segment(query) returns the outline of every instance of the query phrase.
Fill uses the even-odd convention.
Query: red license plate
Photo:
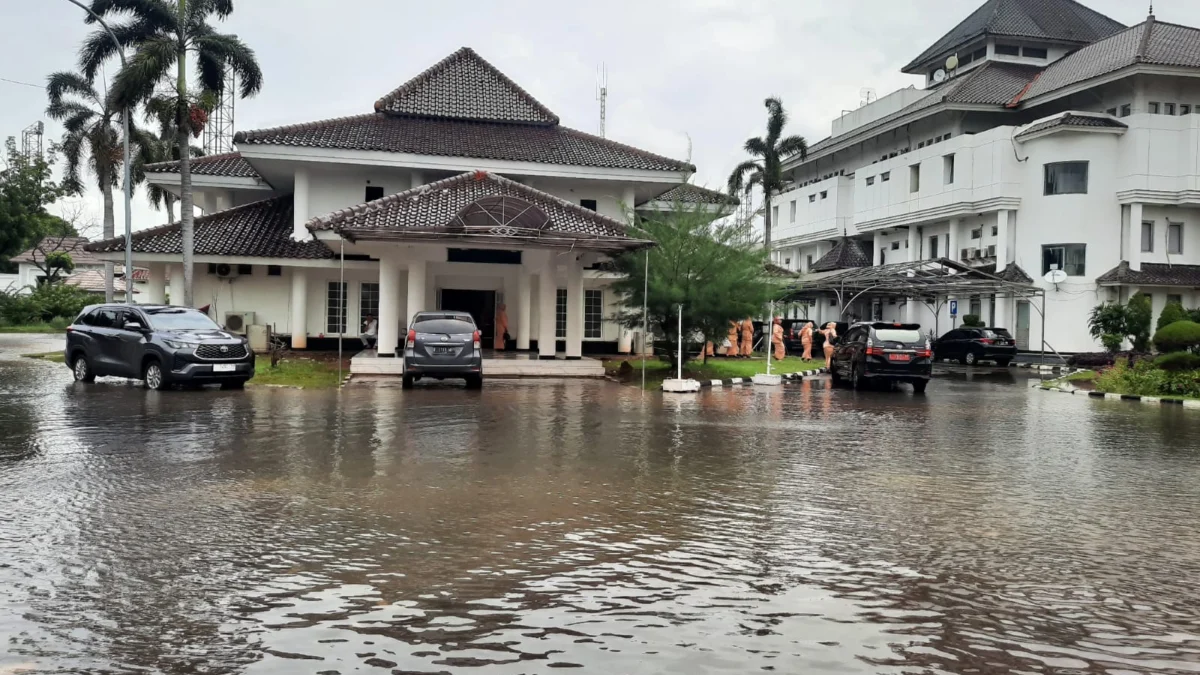
[[[889,354],[888,357],[889,361],[906,362],[911,361],[911,356],[907,354]]]

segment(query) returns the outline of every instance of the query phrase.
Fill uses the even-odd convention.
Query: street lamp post
[[[125,234],[125,258],[126,304],[133,304],[133,278],[131,228],[131,183],[129,109],[127,105],[122,108],[123,140],[123,178]],[[85,11],[101,25],[108,34],[117,48],[117,52],[123,67],[127,66],[123,47],[115,35],[103,19],[96,14],[88,7],[78,0],[67,0]]]

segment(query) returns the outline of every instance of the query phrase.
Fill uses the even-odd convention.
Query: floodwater
[[[831,391],[818,382],[713,391],[677,401],[604,382],[490,382],[482,393],[455,388],[352,387],[340,393],[270,390],[149,393],[118,381],[74,386],[63,365],[0,359],[0,671],[119,673],[550,673],[569,668],[592,673],[1200,673],[1200,411],[1087,399],[1031,390],[1023,376],[950,376],[934,381],[927,394]]]

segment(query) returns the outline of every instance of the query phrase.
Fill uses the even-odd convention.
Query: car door
[[[960,355],[962,331],[958,329],[950,331],[938,341],[935,353],[937,359],[955,359]]]
[[[129,323],[137,323],[144,329],[149,326],[147,319],[137,310],[130,308],[122,310],[119,317],[120,323],[115,327],[113,340],[115,352],[114,359],[121,372],[126,377],[141,378],[141,363],[145,348],[146,338],[146,330],[126,330],[125,325]]]
[[[839,374],[849,377],[855,361],[857,351],[857,339],[862,333],[862,328],[851,328],[835,347],[835,366],[839,369]]]
[[[99,308],[92,313],[90,329],[94,344],[94,351],[91,356],[93,363],[93,370],[98,375],[122,375],[123,372],[118,363],[119,345],[115,330],[118,321],[123,313],[119,308],[106,306]]]

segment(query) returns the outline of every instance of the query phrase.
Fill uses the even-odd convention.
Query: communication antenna
[[[867,105],[877,100],[877,94],[875,89],[870,87],[865,87],[860,90],[860,107]]]
[[[693,144],[692,140],[689,133],[685,132],[684,133],[688,141],[687,162],[689,164],[692,164]]]
[[[44,126],[43,122],[39,121],[22,130],[21,135],[21,150],[22,154],[27,161],[39,160],[44,157]]]
[[[236,82],[236,76],[232,68],[226,67],[225,81],[216,103],[204,127],[202,145],[205,153],[211,155],[232,152],[233,148],[235,101],[237,97]]]
[[[597,78],[597,90],[596,97],[599,102],[600,107],[599,137],[606,137],[606,105],[608,93],[606,65],[603,63],[599,66]]]

